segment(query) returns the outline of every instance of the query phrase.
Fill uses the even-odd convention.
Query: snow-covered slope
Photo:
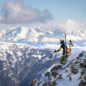
[[[59,64],[59,59],[60,61],[61,54],[60,52],[56,54],[55,55],[52,51],[54,50],[48,49],[43,49],[35,48],[35,47],[24,44],[14,43],[9,43],[3,42],[1,43],[0,44],[0,78],[1,76],[0,81],[0,86],[26,86],[31,83],[31,81],[35,79],[35,78],[40,79],[40,78],[46,70],[56,64]],[[73,51],[70,57],[72,58],[70,59],[69,57],[69,61],[73,60],[81,50],[77,49],[79,50],[76,51],[76,48],[73,48],[72,51]],[[75,50],[76,52],[78,53],[77,54],[74,52]]]
[[[42,71],[43,72],[52,65],[56,63],[58,60],[58,58],[56,58],[52,59],[52,54],[51,50],[47,49],[40,49],[33,47],[23,44],[7,43],[0,43],[0,86],[27,86],[34,78],[38,78],[42,75]]]

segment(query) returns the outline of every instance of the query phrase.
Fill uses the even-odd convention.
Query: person
[[[71,52],[71,47],[73,47],[72,41],[70,39],[69,42],[69,52]]]
[[[64,64],[64,61],[69,55],[68,49],[66,44],[63,39],[62,41],[61,39],[60,43],[61,45],[59,49],[54,51],[54,52],[58,52],[62,50],[63,48],[63,54],[60,60],[60,63],[63,64]]]

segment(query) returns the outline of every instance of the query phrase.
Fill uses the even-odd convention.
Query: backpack
[[[66,51],[66,56],[69,56],[69,50],[66,46],[65,53]]]
[[[65,52],[69,52],[69,50],[66,46]]]

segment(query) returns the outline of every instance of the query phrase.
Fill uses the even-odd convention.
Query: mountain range
[[[59,42],[61,39],[65,39],[64,38],[65,33],[67,36],[67,38],[66,38],[68,42],[70,39],[74,42],[74,44],[78,46],[82,46],[86,45],[85,40],[86,42],[86,34],[85,23],[81,23],[77,22],[74,21],[69,19],[70,20],[68,20],[64,23],[60,23],[56,22],[52,23],[52,22],[44,24],[29,25],[25,26],[19,26],[11,27],[8,29],[3,29],[3,31],[0,31],[1,36],[0,37],[0,41],[6,42],[17,43],[24,43],[32,45],[38,47],[44,47],[47,48],[45,47],[49,48],[48,47],[54,48],[51,46],[57,47],[59,43]]]

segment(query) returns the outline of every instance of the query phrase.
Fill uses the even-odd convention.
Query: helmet
[[[73,43],[71,42],[73,41],[69,40],[70,43]]]
[[[60,40],[60,44],[63,44],[64,42],[64,40]]]

